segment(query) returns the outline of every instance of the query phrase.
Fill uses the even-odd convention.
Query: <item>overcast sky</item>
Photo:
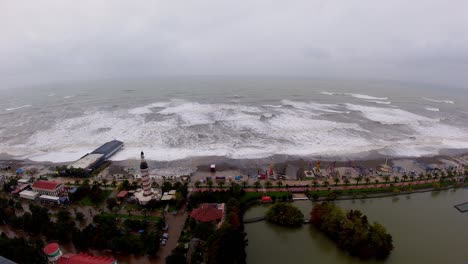
[[[304,76],[316,78],[368,78],[406,80],[447,84],[468,88],[468,0],[436,0],[395,0],[383,1],[369,0],[233,1],[174,0],[158,1],[83,1],[38,1],[0,0],[0,86],[5,87],[58,81],[169,75],[249,75]]]

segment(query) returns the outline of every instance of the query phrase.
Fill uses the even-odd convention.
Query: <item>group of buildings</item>
[[[17,195],[21,198],[29,200],[38,200],[42,203],[51,204],[58,204],[66,202],[68,198],[64,184],[59,182],[42,180],[38,180],[32,184],[22,184],[13,191],[13,195]]]

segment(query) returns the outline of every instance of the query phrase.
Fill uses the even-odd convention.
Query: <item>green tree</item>
[[[261,188],[261,183],[258,181],[257,180],[254,184],[255,189],[257,189]]]
[[[265,184],[266,189],[267,188],[271,188],[272,187],[272,183],[269,181],[268,180]]]
[[[247,188],[248,184],[248,182],[246,181],[244,181],[242,182],[243,188]]]
[[[283,185],[282,181],[278,181],[277,184],[278,188],[281,188]]]
[[[359,185],[359,182],[361,182],[363,178],[361,177],[363,176],[358,176],[356,179],[356,185]]]
[[[277,203],[270,206],[266,213],[265,219],[270,222],[280,225],[287,226],[299,226],[303,224],[304,220],[304,216],[300,210],[296,207],[291,204],[287,203]]]
[[[193,184],[196,186],[194,187],[198,189],[199,188],[201,183],[199,182],[201,181],[197,181]]]
[[[368,177],[365,178],[366,185],[368,185],[370,182],[372,180]]]
[[[210,190],[213,186],[213,181],[210,179],[208,179],[207,182],[208,187]]]
[[[340,179],[338,178],[334,178],[335,186],[337,186],[340,181]]]

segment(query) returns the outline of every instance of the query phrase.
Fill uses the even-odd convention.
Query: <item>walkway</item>
[[[266,189],[267,192],[283,192],[287,191],[292,192],[317,191],[326,190],[345,190],[356,189],[379,188],[386,188],[394,186],[397,187],[401,186],[418,185],[437,182],[440,180],[436,179],[430,179],[432,180],[409,181],[393,183],[365,184],[365,183],[357,185],[337,185],[339,186],[330,185],[327,187],[312,187],[298,186],[280,187],[282,188],[275,187]],[[209,188],[203,187],[201,188],[194,188],[190,191],[206,192],[204,191],[225,191],[229,188]],[[265,191],[265,188],[259,189],[250,187],[243,189],[247,192],[256,192]]]

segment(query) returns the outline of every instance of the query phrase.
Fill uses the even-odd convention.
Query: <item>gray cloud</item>
[[[0,3],[0,79],[3,87],[56,81],[141,76],[176,75],[295,75],[315,77],[360,78],[385,78],[450,84],[465,87],[468,80],[468,18],[466,14],[468,2],[460,0],[376,1],[369,0],[351,1],[238,1],[91,1],[6,1]]]

